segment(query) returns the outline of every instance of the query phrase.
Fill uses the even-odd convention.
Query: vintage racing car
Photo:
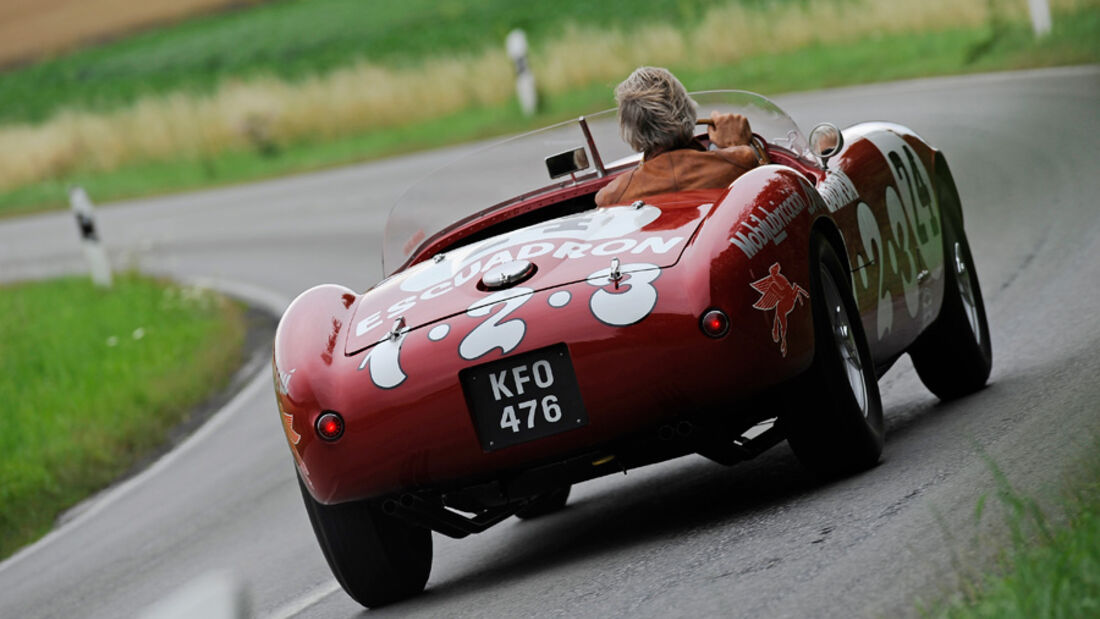
[[[274,374],[278,407],[315,534],[335,576],[350,596],[369,607],[415,595],[425,587],[432,560],[431,530],[457,539],[513,516],[534,517],[565,506],[571,484],[695,452],[725,465],[752,457],[785,439],[806,467],[829,476],[875,465],[883,448],[883,421],[877,378],[907,352],[926,387],[945,400],[982,388],[992,367],[989,332],[956,188],[944,157],[912,131],[896,124],[820,125],[806,138],[784,111],[762,96],[740,91],[693,92],[701,117],[715,110],[748,116],[763,163],[723,189],[686,191],[604,208],[595,207],[595,192],[641,160],[618,137],[614,110],[563,123],[479,150],[435,172],[405,193],[391,212],[382,248],[385,279],[361,294],[337,285],[320,285],[301,294],[286,311],[275,335]]]

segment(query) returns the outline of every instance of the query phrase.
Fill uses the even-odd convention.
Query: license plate
[[[483,449],[488,452],[588,425],[588,420],[566,344],[560,344],[461,370],[459,376]]]

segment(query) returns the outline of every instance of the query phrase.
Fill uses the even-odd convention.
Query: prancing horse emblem
[[[775,309],[772,333],[773,342],[779,343],[781,352],[785,358],[787,352],[786,334],[788,326],[787,317],[797,304],[802,302],[803,297],[809,299],[809,293],[799,285],[793,284],[784,276],[780,273],[781,267],[779,263],[775,263],[769,267],[769,275],[749,284],[762,295],[753,305],[753,308],[765,311]]]

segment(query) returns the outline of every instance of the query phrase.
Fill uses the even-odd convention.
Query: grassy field
[[[0,2],[0,66],[26,63],[53,54],[70,51],[80,46],[120,38],[126,34],[158,24],[178,22],[181,18],[215,10],[237,7],[247,4],[248,0],[97,0],[39,0],[24,2]]]
[[[573,115],[613,106],[610,88],[628,68],[613,78],[565,88],[560,93],[544,93],[543,106],[537,118],[525,119],[511,99],[468,106],[456,112],[417,119],[406,116],[404,124],[330,134],[314,131],[297,137],[272,140],[266,149],[250,143],[210,153],[192,151],[174,156],[133,162],[105,171],[88,165],[36,182],[25,183],[0,194],[0,216],[65,205],[66,188],[73,183],[83,184],[95,199],[102,201],[248,180],[362,160],[466,140],[514,132]],[[747,54],[736,62],[723,62],[701,67],[684,59],[668,63],[691,89],[737,87],[771,93],[911,77],[1090,62],[1100,60],[1100,7],[1087,7],[1070,14],[1057,14],[1053,34],[1036,42],[1027,23],[1016,20],[913,33],[874,34],[842,43],[792,41],[785,52]]]
[[[212,293],[124,274],[109,292],[96,288],[84,277],[0,287],[0,400],[7,404],[0,418],[0,559],[48,531],[61,512],[117,478],[144,455],[164,441],[168,430],[186,417],[200,400],[227,383],[240,358],[244,331],[242,307]]]
[[[965,576],[963,588],[949,600],[938,605],[922,608],[922,614],[928,617],[945,617],[953,619],[1026,619],[1100,617],[1100,437],[1093,440],[1094,451],[1069,483],[1065,506],[1065,524],[1052,523],[1036,501],[1015,491],[1002,473],[993,468],[997,484],[996,498],[1004,508],[1011,543],[999,556],[994,572],[976,576]],[[987,509],[983,498],[976,507],[976,519],[980,520]]]
[[[534,46],[555,38],[566,22],[582,23],[595,28],[626,27],[659,21],[676,26],[697,25],[712,0],[559,0],[555,2],[515,2],[511,0],[405,0],[401,2],[350,0],[313,0],[306,2],[285,0],[266,3],[252,10],[208,16],[0,74],[0,122],[42,121],[64,108],[107,110],[131,103],[143,96],[179,91],[212,92],[221,82],[264,74],[298,81],[364,60],[379,64],[402,66],[419,65],[425,58],[482,53],[487,47],[502,50],[505,35],[514,27],[524,28]],[[781,0],[781,4],[792,4],[798,0]],[[749,4],[761,4],[760,0],[745,0]]]

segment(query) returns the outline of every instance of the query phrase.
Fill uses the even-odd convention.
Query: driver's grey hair
[[[690,98],[681,82],[665,68],[647,66],[638,68],[625,80],[617,86],[615,93],[618,109],[621,136],[634,150],[645,154],[682,147],[692,139],[696,120],[696,103]]]

